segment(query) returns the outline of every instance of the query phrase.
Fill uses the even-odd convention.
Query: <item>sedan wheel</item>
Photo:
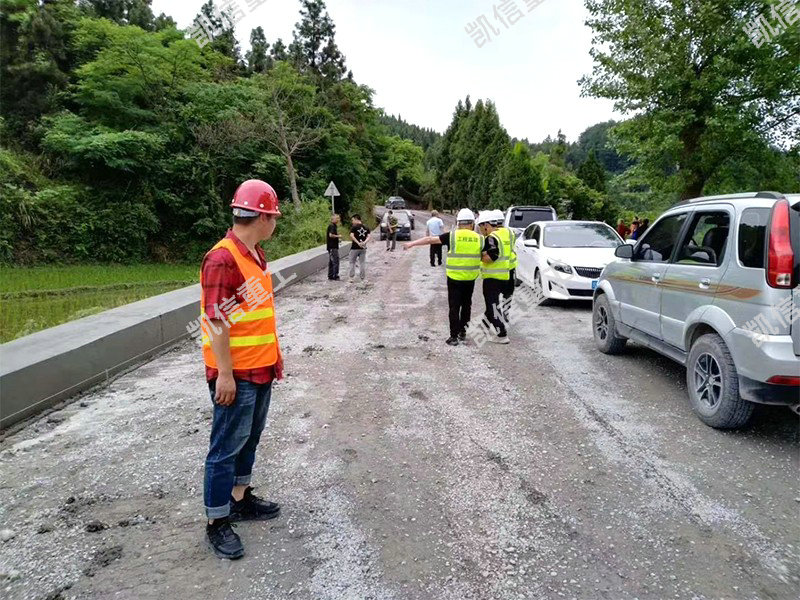
[[[534,284],[533,288],[535,293],[540,299],[540,305],[545,306],[549,303],[549,299],[545,295],[543,284],[541,277],[540,271],[537,269],[534,276]]]

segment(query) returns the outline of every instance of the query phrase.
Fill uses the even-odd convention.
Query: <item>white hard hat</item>
[[[467,208],[463,208],[458,212],[456,220],[459,222],[475,222],[475,217],[471,210]]]
[[[497,224],[501,224],[505,221],[505,216],[503,211],[499,209],[491,210],[492,216],[492,221]]]
[[[479,225],[483,224],[490,223],[494,220],[493,211],[485,210],[480,212],[476,223]]]

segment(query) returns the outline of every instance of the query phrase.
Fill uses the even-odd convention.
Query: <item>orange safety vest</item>
[[[242,255],[233,240],[226,238],[217,243],[212,249],[224,248],[230,252],[247,284],[248,288],[258,292],[245,296],[246,301],[238,305],[239,308],[227,312],[230,329],[230,349],[234,370],[244,370],[272,366],[278,362],[279,352],[274,313],[274,300],[271,274],[268,269],[264,271],[252,260]],[[201,322],[203,330],[203,353],[206,366],[217,369],[217,362],[212,350],[209,335],[209,325],[205,316],[205,292],[202,290],[201,305]],[[259,296],[260,300],[256,305],[250,305],[257,300],[251,296]],[[202,287],[202,272],[200,278]]]

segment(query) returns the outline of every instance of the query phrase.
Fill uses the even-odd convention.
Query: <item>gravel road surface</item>
[[[368,285],[328,282],[323,272],[279,293],[276,306],[289,377],[275,386],[267,430],[260,446],[255,474],[256,492],[283,504],[283,515],[273,522],[239,524],[247,555],[235,562],[217,560],[203,544],[202,472],[211,415],[199,348],[187,343],[5,437],[0,446],[0,595],[8,599],[106,598],[377,599],[669,598],[690,599],[797,599],[800,588],[799,419],[786,409],[762,408],[744,432],[719,432],[700,424],[687,406],[683,369],[650,351],[632,345],[625,355],[609,358],[593,349],[590,305],[565,303],[533,309],[511,331],[511,346],[448,346],[444,268],[430,268],[427,248],[387,253],[378,241],[368,252]],[[472,308],[484,308],[478,285]],[[427,217],[418,212],[418,235]]]

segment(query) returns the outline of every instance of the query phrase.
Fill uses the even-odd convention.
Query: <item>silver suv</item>
[[[715,428],[736,428],[745,425],[753,412],[753,403],[784,404],[800,411],[800,194],[763,192],[699,198],[683,202],[666,211],[633,246],[627,244],[616,248],[616,260],[604,268],[593,299],[593,332],[598,350],[611,355],[622,351],[628,339],[650,348],[686,366],[687,388],[692,408],[703,422]]]

